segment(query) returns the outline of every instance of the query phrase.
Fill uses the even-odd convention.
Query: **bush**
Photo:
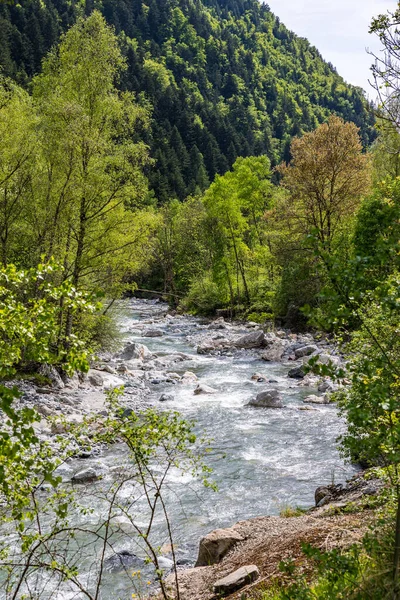
[[[79,335],[94,352],[99,351],[117,351],[121,345],[123,338],[118,322],[124,312],[122,305],[114,305],[111,309],[104,314],[103,310],[96,311],[96,313],[84,315],[81,319],[79,325]]]
[[[191,284],[189,291],[185,299],[181,301],[180,306],[186,312],[205,314],[211,314],[215,313],[216,309],[224,307],[229,305],[229,290],[223,285],[218,285],[214,282],[209,274],[206,274],[201,277]]]

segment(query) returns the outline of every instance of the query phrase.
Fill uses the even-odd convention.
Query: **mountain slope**
[[[147,139],[156,163],[149,175],[151,185],[160,203],[175,195],[181,199],[199,189],[204,189],[217,173],[225,172],[237,157],[267,153],[273,164],[288,158],[290,141],[293,136],[314,128],[333,111],[359,125],[365,146],[374,138],[373,119],[361,90],[348,85],[308,42],[288,31],[270,11],[268,7],[254,0],[98,0],[94,3],[119,34],[129,65],[120,85],[143,96],[153,105],[153,123]],[[80,0],[26,0],[20,5],[0,5],[0,62],[3,72],[25,85],[39,69],[42,57],[82,12],[91,8],[87,0],[85,8]]]

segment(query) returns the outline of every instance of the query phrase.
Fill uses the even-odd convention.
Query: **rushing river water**
[[[344,429],[344,422],[338,417],[335,405],[320,405],[313,411],[298,410],[306,396],[315,393],[315,389],[297,386],[297,380],[289,379],[287,374],[293,362],[265,363],[250,350],[226,356],[199,355],[189,339],[207,328],[194,318],[182,317],[167,320],[161,319],[162,305],[135,301],[130,304],[130,313],[123,323],[127,331],[126,340],[144,343],[153,352],[163,357],[177,351],[190,355],[190,359],[173,366],[172,370],[182,375],[186,371],[193,371],[200,381],[216,389],[218,393],[211,395],[193,395],[196,384],[188,385],[161,383],[150,385],[150,401],[163,409],[179,411],[184,418],[196,420],[196,432],[212,439],[214,452],[209,458],[209,464],[214,468],[213,478],[218,487],[218,493],[207,489],[188,475],[171,477],[167,494],[167,503],[179,556],[195,560],[200,537],[213,529],[231,525],[238,521],[261,515],[277,515],[286,505],[306,507],[314,504],[314,490],[319,485],[342,481],[354,472],[354,468],[343,464],[336,447],[336,438]],[[284,398],[285,409],[263,409],[244,406],[259,391],[272,387],[279,389]],[[143,338],[140,330],[134,327],[143,322],[164,331],[164,337]],[[277,383],[263,385],[250,379],[256,371]],[[174,399],[162,404],[157,401],[163,393],[171,394]],[[116,457],[112,450],[104,460],[112,464]],[[165,531],[160,528],[160,545],[165,539]]]
[[[207,332],[207,326],[194,318],[179,316],[167,319],[160,315],[167,309],[164,305],[136,300],[128,303],[129,309],[123,321],[127,341],[142,342],[161,358],[178,351],[189,355],[188,359],[168,369],[182,375],[185,371],[193,371],[200,381],[218,390],[214,395],[194,395],[195,384],[150,383],[146,402],[163,410],[177,410],[184,418],[196,420],[196,432],[213,440],[209,463],[214,469],[213,478],[218,487],[218,492],[207,489],[189,475],[174,473],[169,477],[166,500],[178,557],[195,561],[200,537],[213,529],[231,525],[238,521],[261,515],[277,515],[286,505],[308,507],[314,503],[314,490],[319,485],[342,481],[354,472],[353,467],[345,466],[338,453],[335,440],[345,427],[334,405],[320,405],[314,410],[299,410],[305,396],[315,393],[315,389],[298,386],[298,382],[286,376],[293,362],[269,363],[263,361],[251,349],[221,356],[199,355],[191,338],[202,332],[214,335],[219,332]],[[121,573],[106,574],[102,596],[104,600],[131,598],[132,582]],[[285,409],[247,408],[246,403],[260,391],[272,387],[279,389],[284,399]],[[126,458],[118,446],[107,451],[100,460],[108,468],[120,465]],[[94,525],[104,510],[100,500],[88,496],[88,503],[94,511],[87,519]],[[142,338],[143,324],[147,327],[156,327],[165,333],[162,337]],[[118,540],[116,548],[136,551],[129,533]],[[161,520],[155,524],[160,546],[167,541],[165,527]],[[256,371],[274,380],[273,384],[257,383],[250,378]],[[160,404],[159,399],[164,392],[172,395],[173,399]],[[57,600],[80,597],[64,592]],[[93,557],[89,554],[82,563],[89,568]],[[92,489],[100,488],[104,483],[98,482]],[[89,459],[84,466],[90,466],[94,460]]]

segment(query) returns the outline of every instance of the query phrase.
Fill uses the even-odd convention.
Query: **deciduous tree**
[[[354,215],[361,198],[368,192],[370,184],[370,175],[369,158],[362,153],[362,147],[357,128],[353,123],[346,123],[338,116],[331,116],[329,120],[314,131],[294,140],[291,146],[292,161],[288,164],[282,164],[278,170],[283,179],[283,186],[289,190],[289,201],[287,205],[288,217],[296,222],[300,231],[305,234],[315,233],[326,250],[331,250],[334,239],[340,229],[341,225]]]

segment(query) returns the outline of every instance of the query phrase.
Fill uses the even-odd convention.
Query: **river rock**
[[[145,562],[144,560],[137,556],[132,552],[128,550],[123,550],[114,554],[107,558],[104,562],[104,566],[108,572],[113,572],[123,570],[135,566],[143,566]]]
[[[266,361],[273,362],[277,362],[281,360],[285,350],[285,343],[281,340],[277,340],[267,348],[265,352],[262,354],[261,358]]]
[[[228,328],[224,321],[224,319],[222,316],[211,323],[208,327],[209,330],[224,330]]]
[[[329,404],[329,400],[326,396],[322,396],[310,395],[303,399],[304,404],[305,403],[310,404]]]
[[[104,387],[104,389],[113,389],[124,385],[124,380],[116,375],[111,374],[106,372],[102,372],[92,369],[88,373],[88,378],[91,385],[98,387]]]
[[[318,391],[323,393],[328,392],[333,392],[337,390],[337,386],[331,381],[327,380],[325,380],[318,385]]]
[[[268,381],[268,378],[266,376],[259,373],[254,373],[251,378],[251,380],[259,382],[264,382]]]
[[[218,580],[214,583],[213,590],[215,594],[220,594],[225,595],[230,594],[257,580],[260,575],[259,570],[256,565],[250,565],[246,566],[243,566],[224,578]]]
[[[39,367],[38,373],[49,380],[53,388],[62,389],[66,386],[65,385],[60,375],[53,365],[44,364]]]
[[[211,339],[208,339],[203,341],[198,345],[197,349],[197,353],[201,355],[210,353],[216,349],[216,345],[215,341]]]
[[[104,381],[102,375],[102,374],[92,370],[89,370],[88,375],[89,383],[94,386],[97,387],[103,387]]]
[[[165,402],[172,401],[174,400],[174,396],[171,394],[162,394],[159,399],[159,402]]]
[[[318,361],[317,359],[318,364],[329,365],[330,363],[334,366],[338,366],[340,363],[340,358],[326,353],[319,353],[317,352],[312,355],[318,357]]]
[[[205,384],[199,384],[195,389],[193,393],[196,395],[208,394],[208,395],[217,393],[217,390]]]
[[[63,374],[63,380],[65,387],[66,388],[70,390],[77,390],[80,386],[80,381],[79,374],[75,371],[72,376],[68,376],[67,374]]]
[[[317,346],[313,345],[307,345],[297,348],[294,353],[296,358],[297,359],[302,358],[306,356],[308,356],[312,354],[318,350]]]
[[[120,359],[129,361],[133,359],[139,359],[146,360],[151,359],[153,355],[150,351],[145,345],[131,342],[127,344],[123,350],[118,356]]]
[[[78,472],[77,472],[72,476],[71,481],[75,483],[83,484],[92,482],[97,480],[101,478],[101,474],[92,467]]]
[[[165,334],[164,333],[161,329],[148,329],[142,333],[142,337],[148,337],[150,338],[161,337]]]
[[[110,374],[115,375],[117,374],[117,370],[115,368],[108,364],[101,364],[98,368],[98,370],[103,371]],[[119,364],[118,369],[120,369],[121,365],[120,366]]]
[[[260,348],[265,346],[267,342],[266,336],[263,331],[255,331],[240,337],[239,339],[235,341],[234,345],[239,348],[243,348],[247,349],[254,348]]]
[[[181,376],[177,373],[175,372],[168,372],[166,373],[167,381],[172,382],[177,382],[181,380]]]
[[[141,345],[131,342],[125,346],[125,348],[118,355],[118,357],[124,360],[128,360],[137,359],[141,357],[140,346]]]
[[[165,570],[169,570],[173,568],[174,564],[172,560],[167,558],[167,557],[160,556],[156,558],[158,559],[157,560],[159,568]]]
[[[288,377],[298,379],[303,379],[305,376],[304,366],[298,366],[291,369],[288,374]]]
[[[180,381],[180,383],[184,384],[188,384],[197,382],[198,381],[198,377],[194,373],[190,371],[186,371],[183,375]]]
[[[278,390],[273,389],[258,393],[255,398],[251,399],[247,405],[250,406],[266,408],[283,408],[282,397]]]
[[[202,341],[197,348],[197,353],[201,355],[208,354],[220,349],[229,344],[228,340],[222,335],[218,335],[213,338],[208,338]]]
[[[331,495],[329,488],[326,486],[319,486],[315,491],[315,505],[318,506],[321,501],[322,500],[328,496],[330,499]]]
[[[54,412],[50,407],[45,404],[36,404],[38,405],[34,405],[34,410],[44,417],[49,417],[53,415],[55,413]]]
[[[227,528],[225,529],[218,529],[211,532],[201,539],[199,547],[199,552],[196,567],[212,565],[220,562],[230,549],[231,549],[239,542],[245,540],[234,528]]]

